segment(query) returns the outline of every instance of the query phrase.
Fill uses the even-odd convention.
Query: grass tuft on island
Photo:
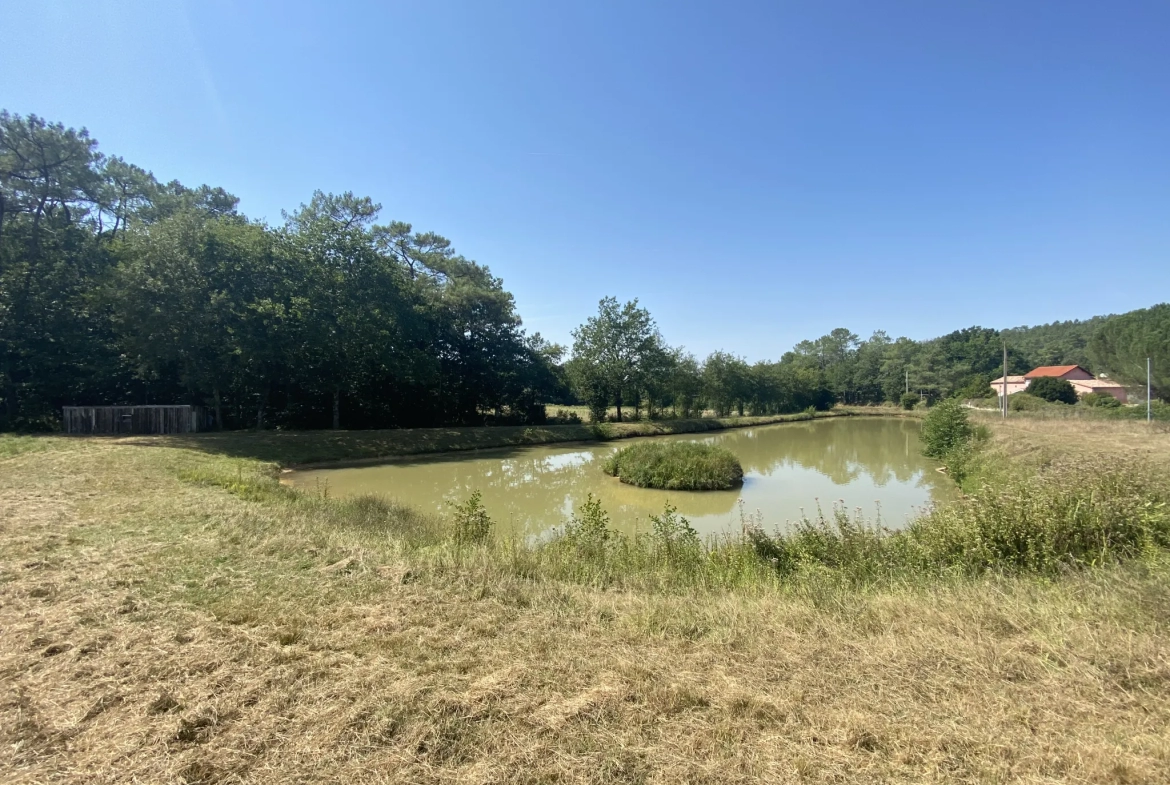
[[[606,462],[603,468],[606,473],[616,477],[622,482],[640,487],[668,490],[726,490],[739,486],[743,481],[743,469],[736,457],[727,448],[696,442],[675,442],[667,443],[645,442],[618,450]]]

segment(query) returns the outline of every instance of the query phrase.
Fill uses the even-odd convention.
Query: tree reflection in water
[[[841,418],[694,435],[658,437],[719,443],[738,455],[747,476],[742,488],[719,492],[656,491],[623,484],[601,472],[601,464],[615,444],[555,445],[499,449],[393,461],[379,465],[293,473],[291,482],[311,490],[327,482],[331,495],[377,493],[425,509],[443,513],[447,501],[465,499],[474,489],[482,492],[484,505],[502,530],[533,536],[563,523],[589,492],[600,498],[615,524],[629,531],[646,528],[648,514],[660,512],[667,499],[703,533],[713,533],[738,528],[740,498],[749,512],[760,510],[768,527],[799,519],[802,510],[812,512],[818,501],[826,508],[841,500],[873,517],[879,501],[886,526],[903,526],[916,509],[954,496],[951,480],[936,471],[938,464],[919,455],[918,421],[888,418]]]

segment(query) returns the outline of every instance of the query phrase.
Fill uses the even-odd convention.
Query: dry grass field
[[[6,783],[530,782],[571,783],[1170,782],[1170,560],[1159,550],[1133,562],[1050,577],[1004,575],[854,588],[814,574],[787,583],[761,582],[732,589],[651,590],[584,585],[506,568],[498,549],[454,549],[438,540],[443,524],[399,509],[389,519],[365,514],[362,505],[276,493],[270,464],[176,441],[0,437],[0,780]],[[1107,453],[1123,464],[1170,465],[1170,433],[1135,424],[1014,420],[992,424],[992,450],[1025,467],[1078,451]]]

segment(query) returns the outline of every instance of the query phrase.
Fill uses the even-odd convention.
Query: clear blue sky
[[[237,195],[246,214],[274,222],[317,189],[367,194],[384,205],[383,215],[447,235],[462,253],[490,266],[515,296],[527,326],[563,343],[605,294],[642,300],[670,341],[702,354],[721,347],[755,358],[777,358],[795,342],[843,325],[865,335],[876,328],[921,339],[973,324],[1004,327],[1128,310],[1170,299],[1170,2],[1151,2],[707,2],[307,2],[116,0],[0,0],[0,107],[89,128],[104,152],[120,155],[166,179],[221,185]]]

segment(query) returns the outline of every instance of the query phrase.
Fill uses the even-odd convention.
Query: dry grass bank
[[[501,569],[498,555],[429,545],[436,522],[399,510],[390,523],[314,498],[276,503],[249,481],[272,467],[197,449],[51,438],[0,451],[0,761],[3,782],[876,782],[1167,782],[1170,766],[1170,566],[1163,555],[1055,580],[999,577],[856,592],[811,577],[789,586],[760,583],[733,591],[606,591]],[[1018,420],[994,428],[995,448],[1038,462],[1070,437]],[[1154,461],[1170,457],[1170,435],[1102,430],[1081,440],[1121,451],[1120,460]],[[202,481],[235,475],[238,485]]]
[[[1034,464],[1066,458],[1081,460],[1110,460],[1121,466],[1136,464],[1170,468],[1170,423],[1080,418],[1057,419],[1011,412],[1005,421],[996,413],[973,411],[974,422],[990,426],[992,450],[1013,461]]]

